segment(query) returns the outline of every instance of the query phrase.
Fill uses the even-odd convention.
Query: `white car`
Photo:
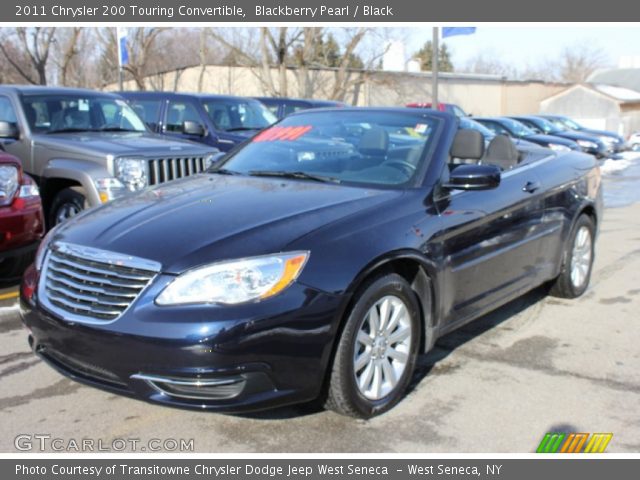
[[[640,132],[635,132],[630,135],[628,141],[629,148],[634,151],[640,151]]]

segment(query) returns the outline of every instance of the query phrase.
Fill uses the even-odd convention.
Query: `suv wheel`
[[[387,411],[401,399],[412,377],[417,357],[421,334],[421,323],[416,295],[406,281],[398,274],[390,274],[376,279],[362,289],[349,315],[339,341],[329,382],[329,390],[326,404],[328,408],[345,415],[362,418],[369,418]]]
[[[52,228],[58,224],[76,215],[87,207],[87,203],[85,191],[82,187],[70,187],[62,190],[56,195],[52,203],[49,215],[49,227]]]

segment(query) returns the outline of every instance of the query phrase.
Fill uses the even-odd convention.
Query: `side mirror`
[[[20,134],[17,124],[5,121],[0,121],[0,138],[9,139],[18,139]]]
[[[499,186],[501,178],[501,173],[500,168],[494,165],[490,165],[462,164],[454,169],[450,174],[449,180],[441,186],[450,190],[486,190],[495,188]]]
[[[205,135],[205,127],[201,124],[196,122],[190,121],[183,121],[183,133],[185,134],[197,136],[201,136],[201,137]]]

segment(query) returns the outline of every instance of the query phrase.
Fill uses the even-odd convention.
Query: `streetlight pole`
[[[439,40],[439,36],[438,27],[433,27],[432,48],[432,108],[436,110],[438,109],[438,72],[439,68],[438,63],[438,52],[439,48],[438,44]]]

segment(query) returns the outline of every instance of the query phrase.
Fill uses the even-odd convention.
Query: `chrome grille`
[[[148,260],[107,251],[65,243],[57,243],[52,246],[47,255],[40,284],[39,297],[45,306],[54,313],[67,320],[89,323],[102,323],[116,320],[129,306],[151,281],[160,269],[160,264]]]
[[[154,185],[185,177],[199,173],[206,169],[205,161],[205,157],[183,157],[181,158],[150,159],[148,162],[149,170],[149,185]]]

